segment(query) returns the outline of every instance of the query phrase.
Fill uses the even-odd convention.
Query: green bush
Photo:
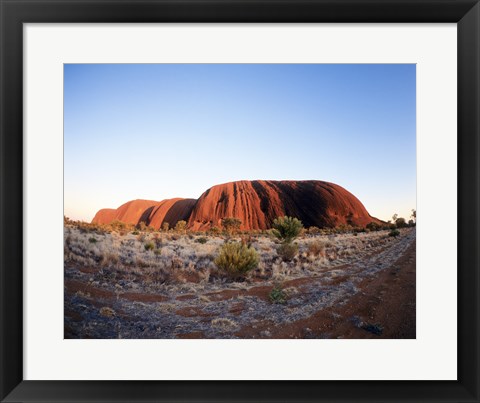
[[[274,220],[272,227],[272,234],[283,242],[286,243],[290,243],[297,237],[301,234],[303,227],[302,222],[296,218],[285,216],[283,217],[279,217]]]
[[[153,250],[155,247],[154,243],[152,242],[148,242],[144,244],[144,246],[145,250],[150,251],[148,250]]]
[[[287,296],[286,294],[280,286],[275,286],[271,291],[269,294],[269,300],[274,304],[283,304],[286,302]]]
[[[277,248],[277,252],[278,254],[282,259],[284,261],[288,262],[294,259],[298,252],[299,248],[297,244],[289,243],[283,243]]]
[[[208,239],[205,237],[200,237],[196,239],[195,242],[202,244],[203,244],[207,243]]]
[[[97,243],[97,239],[93,237],[90,237],[89,240],[90,243]]]
[[[406,220],[405,219],[400,217],[396,219],[395,223],[398,229],[399,228],[403,228],[407,226]]]
[[[392,229],[388,235],[392,237],[396,237],[400,235],[400,231],[399,231],[396,229]]]
[[[371,222],[367,224],[366,227],[368,229],[371,231],[377,231],[381,229],[381,227],[378,223],[374,222]]]
[[[214,262],[216,266],[225,271],[231,276],[235,278],[244,276],[248,272],[258,266],[259,260],[258,254],[253,247],[249,247],[236,241],[235,243],[226,243],[221,246],[220,251]]]

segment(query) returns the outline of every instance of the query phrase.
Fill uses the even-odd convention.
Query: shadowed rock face
[[[183,199],[177,198],[175,199],[170,199],[162,201],[158,206],[153,209],[148,221],[148,225],[158,229],[165,222],[169,223],[170,227],[174,227],[177,222],[181,220],[188,221],[192,209],[197,200],[195,199]]]
[[[381,222],[371,217],[360,201],[353,195],[342,187],[331,183],[319,181],[238,181],[215,186],[206,191],[198,200],[193,209],[188,222],[188,227],[195,230],[203,230],[213,226],[221,226],[221,219],[227,217],[235,217],[242,220],[242,229],[265,229],[270,228],[273,221],[276,217],[287,215],[300,219],[305,227],[315,226],[320,227],[334,227],[344,224],[363,226],[373,221]]]
[[[193,230],[206,230],[214,226],[221,227],[221,219],[228,217],[236,217],[242,221],[241,229],[269,229],[275,218],[286,215],[300,219],[306,227],[314,226],[321,227],[336,227],[343,224],[350,224],[356,226],[364,226],[372,221],[380,223],[378,219],[371,217],[360,201],[345,189],[332,183],[310,180],[312,181],[238,181],[215,186],[203,193],[199,199],[171,199],[160,201],[135,200],[124,204],[117,209],[102,209],[94,216],[93,223],[106,224],[116,220],[132,224],[143,222],[157,229],[166,221],[173,227],[180,219],[188,222],[187,227]]]

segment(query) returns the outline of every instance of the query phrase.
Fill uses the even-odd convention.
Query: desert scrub
[[[279,286],[275,286],[271,291],[269,294],[269,300],[274,304],[282,304],[286,303],[287,296],[283,289]]]
[[[218,236],[219,235],[221,231],[220,230],[217,226],[214,226],[210,228],[209,233],[214,236]]]
[[[381,226],[377,223],[375,222],[371,222],[366,225],[366,229],[370,230],[371,231],[377,231],[381,230]]]
[[[146,251],[152,250],[156,247],[155,246],[153,242],[148,242],[144,244],[144,247]]]
[[[325,256],[325,254],[327,243],[323,241],[319,240],[315,240],[315,241],[310,242],[307,249],[309,254],[315,256]]]
[[[226,332],[231,331],[235,331],[238,326],[238,324],[234,321],[228,318],[217,318],[212,320],[211,325],[215,328],[219,329]]]
[[[274,220],[272,227],[272,234],[283,242],[286,243],[290,243],[301,234],[303,227],[302,222],[296,218],[286,216],[282,217],[279,217]]]
[[[105,267],[110,267],[115,265],[119,263],[119,257],[116,253],[108,251],[101,256],[100,265],[100,266]]]
[[[239,230],[242,223],[243,222],[239,219],[234,217],[229,217],[222,219],[222,226],[228,235],[238,231]]]
[[[220,251],[214,262],[217,267],[225,271],[233,278],[242,277],[251,270],[257,267],[259,262],[259,258],[255,249],[244,244],[235,242],[236,243],[225,243],[220,247]]]
[[[287,243],[283,243],[277,248],[277,252],[280,257],[281,257],[283,261],[287,262],[292,261],[297,254],[299,249],[298,245],[297,244]]]
[[[396,237],[400,235],[400,231],[399,231],[396,229],[392,229],[389,233],[388,235],[391,237]]]
[[[116,313],[112,308],[108,307],[102,307],[99,311],[100,315],[104,316],[105,317],[113,317],[117,314]]]
[[[208,239],[205,237],[200,237],[196,239],[195,242],[202,244],[203,244],[207,243]]]
[[[179,233],[185,233],[186,231],[187,222],[183,220],[181,220],[177,222],[175,226],[175,231]]]
[[[91,237],[87,240],[91,243],[97,243],[97,239],[95,237]]]

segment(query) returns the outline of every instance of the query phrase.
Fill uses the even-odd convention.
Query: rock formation
[[[360,201],[352,194],[343,188],[333,183],[313,180],[297,181],[278,181],[257,180],[253,181],[237,181],[214,186],[203,193],[199,199],[169,199],[161,201],[135,200],[124,204],[117,209],[102,209],[94,216],[93,223],[106,224],[115,220],[131,224],[143,222],[157,229],[166,221],[172,227],[180,220],[186,220],[190,230],[207,230],[213,226],[221,227],[221,218],[232,217],[239,218],[242,222],[241,229],[268,229],[276,217],[287,215],[300,219],[306,227],[315,226],[320,227],[336,227],[343,224],[349,224],[355,226],[364,226],[372,221],[380,223],[381,221],[371,216]]]

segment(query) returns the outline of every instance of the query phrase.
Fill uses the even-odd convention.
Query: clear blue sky
[[[98,208],[114,208],[132,199],[160,200],[175,197],[198,198],[203,191],[216,184],[245,179],[296,180],[309,179],[324,180],[341,185],[358,197],[372,215],[387,220],[395,213],[408,218],[416,200],[416,65],[238,64],[66,64],[64,70],[65,216],[90,222]]]

